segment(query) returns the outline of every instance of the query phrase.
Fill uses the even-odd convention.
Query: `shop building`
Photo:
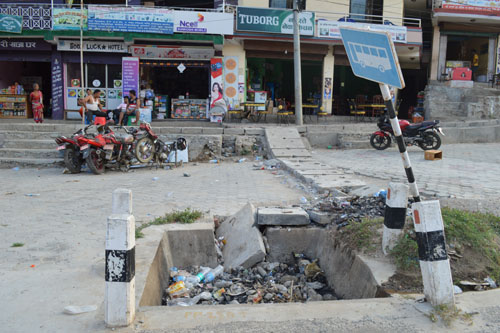
[[[357,95],[376,95],[381,94],[378,85],[353,76],[339,33],[339,26],[348,26],[389,32],[392,36],[403,72],[407,71],[425,73],[421,66],[422,40],[421,20],[414,18],[403,18],[404,2],[398,1],[376,5],[361,1],[357,3],[347,1],[333,2],[308,0],[305,4],[305,10],[301,12],[299,18],[301,34],[302,84],[303,103],[319,103],[327,113],[342,114],[336,101],[353,98]],[[292,13],[289,9],[293,3],[289,1],[239,1],[239,7],[235,9],[236,30],[234,36],[227,36],[223,51],[224,57],[238,57],[238,98],[240,102],[253,100],[255,91],[265,91],[267,97],[274,100],[283,98],[294,103],[293,64],[293,36]],[[423,89],[425,82],[421,82],[418,86],[412,86],[412,92],[416,97],[418,89]],[[358,10],[362,4],[364,10]]]
[[[493,75],[500,72],[500,67],[497,61],[498,57],[498,37],[500,33],[500,7],[498,3],[473,0],[467,0],[460,3],[445,0],[441,1],[433,0],[433,31],[432,60],[430,74],[430,80],[451,80],[454,76],[466,73],[468,81],[472,79],[477,82],[487,82],[492,79]],[[475,73],[469,73],[470,69]]]

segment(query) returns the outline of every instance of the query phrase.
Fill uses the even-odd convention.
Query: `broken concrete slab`
[[[367,196],[372,196],[376,193],[381,190],[381,186],[377,185],[370,184],[359,188],[354,189],[349,192],[349,195],[354,196],[364,197]]]
[[[274,207],[263,207],[258,209],[257,216],[258,224],[261,225],[287,226],[298,225],[306,225],[310,224],[309,216],[305,210],[299,207],[280,208]]]
[[[322,212],[318,210],[307,210],[307,212],[311,220],[316,223],[324,225],[332,222],[332,218],[329,213]]]
[[[226,271],[239,266],[246,268],[251,267],[265,258],[266,252],[262,236],[256,224],[256,209],[250,202],[238,212],[221,223],[216,232],[217,237],[224,237],[226,244],[223,249],[224,267]]]

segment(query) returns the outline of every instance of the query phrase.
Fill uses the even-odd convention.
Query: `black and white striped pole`
[[[135,219],[132,213],[132,194],[131,190],[125,189],[117,189],[113,192],[112,203],[112,215],[108,216],[107,225],[105,255],[105,322],[108,327],[116,327],[127,326],[133,322],[135,315]]]
[[[413,218],[417,239],[420,266],[423,280],[424,290],[427,299],[433,306],[445,304],[454,304],[453,284],[450,265],[447,254],[444,233],[444,226],[440,208],[439,201],[433,201],[421,202],[419,193],[404,140],[394,108],[390,92],[388,85],[380,83],[380,87],[388,112],[391,124],[402,160],[407,177],[410,191],[415,201],[412,205]]]
[[[380,83],[380,87],[382,95],[384,99],[387,110],[398,148],[402,158],[403,164],[408,181],[411,193],[413,197],[415,202],[420,202],[420,197],[419,192],[413,172],[410,162],[409,156],[406,147],[402,133],[397,116],[395,112],[389,87],[388,85]]]
[[[433,306],[445,304],[454,304],[454,293],[452,276],[446,248],[443,220],[440,208],[440,204],[437,199],[432,201],[416,202],[412,206],[414,224],[417,238],[420,267],[423,279],[424,293],[427,299]]]
[[[393,249],[403,232],[406,218],[408,198],[408,187],[406,184],[398,183],[394,183],[390,182],[388,187],[384,217],[384,223],[382,245],[383,252],[387,255],[389,251]]]

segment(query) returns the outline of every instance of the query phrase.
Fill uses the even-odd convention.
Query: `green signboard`
[[[17,33],[22,33],[22,26],[23,20],[22,16],[17,16],[4,14],[0,14],[0,31],[4,32]]]
[[[293,11],[289,10],[270,9],[239,7],[237,9],[237,21],[236,30],[241,31],[264,32],[286,34],[293,34]],[[300,35],[314,36],[315,16],[313,12],[300,12],[299,17]]]
[[[53,30],[80,30],[80,20],[82,16],[81,10],[79,9],[53,8]],[[87,30],[87,23],[88,13],[86,9],[83,12],[83,27],[82,25],[83,30]]]

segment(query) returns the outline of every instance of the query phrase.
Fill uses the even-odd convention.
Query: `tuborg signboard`
[[[240,31],[263,32],[285,34],[293,34],[293,10],[265,9],[259,8],[237,7],[237,19],[236,30]],[[299,12],[299,19],[300,35],[314,36],[315,16],[313,12]]]

